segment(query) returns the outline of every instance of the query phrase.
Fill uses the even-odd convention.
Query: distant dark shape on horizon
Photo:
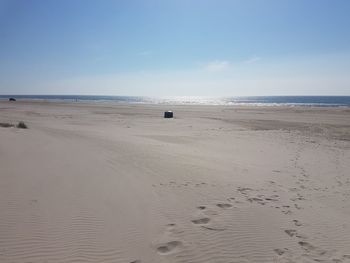
[[[10,99],[9,97],[9,101],[16,101],[16,99],[11,97]]]

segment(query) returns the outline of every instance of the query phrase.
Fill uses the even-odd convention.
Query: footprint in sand
[[[224,231],[227,229],[225,228],[211,227],[201,225],[203,226],[200,226],[204,229],[215,231]]]
[[[302,226],[302,223],[298,220],[294,219],[293,221],[296,227],[297,226]]]
[[[286,253],[288,250],[287,248],[282,249],[276,248],[278,249],[274,249],[274,252],[280,256]]]
[[[263,198],[267,201],[271,201],[275,202],[279,200],[277,198],[280,196],[276,195],[275,196]]]
[[[175,223],[170,223],[166,225],[166,232],[169,234],[179,234],[184,232],[184,230],[180,228],[179,229]]]
[[[290,210],[282,210],[282,213],[286,215],[288,215],[292,214],[292,211]]]
[[[130,263],[141,263],[141,260],[133,260],[135,261],[131,261]]]
[[[158,247],[157,250],[159,254],[164,255],[170,254],[174,252],[176,252],[177,249],[182,246],[182,242],[178,241],[170,241]]]
[[[251,198],[247,198],[247,201],[251,202],[249,203],[253,203],[255,202],[261,205],[265,205],[265,203],[263,199],[256,197],[249,197]]]
[[[238,187],[237,190],[239,192],[243,195],[247,195],[249,192],[253,191],[253,189],[246,187]]]
[[[171,232],[175,229],[176,225],[177,224],[171,223],[170,223],[166,225],[166,230],[169,232]]]
[[[225,208],[230,208],[233,206],[231,204],[225,203],[220,203],[215,205],[218,206],[220,208],[227,209]]]
[[[318,247],[316,247],[309,243],[305,241],[299,241],[298,244],[308,253],[304,256],[313,257],[314,262],[315,261],[320,261],[318,262],[325,261],[327,260],[325,259],[329,259],[329,255],[328,251],[322,249]],[[334,263],[334,260],[333,261]]]
[[[305,241],[299,241],[298,244],[304,249],[308,251],[313,250],[314,250],[317,248],[315,247],[309,243]]]
[[[294,207],[299,210],[303,208],[298,205],[298,204],[294,204]]]
[[[291,237],[295,236],[296,234],[297,236],[297,231],[292,229],[287,229],[289,230],[285,230],[285,233],[289,235]]]
[[[203,218],[191,220],[193,224],[199,225],[208,224],[210,222],[210,218],[205,217]]]
[[[202,206],[204,205],[196,207],[200,210],[205,210],[206,208],[206,206]]]

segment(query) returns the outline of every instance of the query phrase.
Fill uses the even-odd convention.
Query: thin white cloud
[[[264,67],[250,65],[242,67],[243,61],[234,64],[227,61],[216,61],[205,64],[200,64],[196,68],[180,70],[168,70],[129,72],[117,72],[112,74],[82,75],[55,79],[51,77],[38,76],[31,74],[16,79],[0,77],[0,93],[7,94],[21,93],[52,94],[120,95],[151,96],[221,96],[294,95],[349,95],[350,77],[348,73],[350,66],[350,58],[350,54],[334,56],[309,57],[292,61],[279,61],[279,63],[273,63],[264,60]],[[206,69],[220,72],[211,74]]]
[[[245,75],[238,77],[224,77],[220,74],[207,74],[202,71],[174,71],[162,72],[133,72],[129,73],[89,76],[83,76],[75,78],[67,79],[56,82],[52,81],[42,87],[46,94],[48,94],[47,88],[50,84],[51,94],[56,94],[60,91],[65,94],[82,94],[82,89],[86,95],[96,94],[105,95],[164,96],[215,96],[219,95],[226,96],[290,95],[309,95],[320,94],[327,95],[331,94],[336,95],[348,94],[347,89],[350,82],[350,77],[328,76],[319,77],[311,76],[296,76],[284,75],[276,76],[270,72],[265,76],[258,76],[250,77]],[[334,86],[338,87],[337,93],[330,88]]]
[[[210,62],[203,66],[206,71],[213,72],[218,72],[225,71],[231,68],[232,66],[232,65],[229,61],[223,60],[215,60]]]
[[[139,56],[149,57],[148,56],[152,55],[152,51],[148,50],[144,50],[137,53]]]
[[[243,62],[246,64],[251,64],[259,61],[263,58],[256,56],[253,57],[248,59]]]

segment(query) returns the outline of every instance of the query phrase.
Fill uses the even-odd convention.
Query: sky
[[[59,0],[0,0],[0,94],[39,94],[56,95],[60,94],[154,96],[238,96],[281,95],[350,95],[350,1],[346,0],[140,0]]]

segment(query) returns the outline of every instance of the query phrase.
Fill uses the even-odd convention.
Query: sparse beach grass
[[[15,127],[15,126],[15,125],[11,123],[1,122],[0,123],[0,127],[6,128]],[[26,129],[29,127],[22,121],[20,121],[16,126],[16,127],[22,129]]]
[[[14,127],[14,125],[10,123],[0,123],[0,127],[1,127],[5,128]]]
[[[27,129],[29,127],[22,121],[20,121],[17,125],[16,127],[19,128],[23,129]]]

